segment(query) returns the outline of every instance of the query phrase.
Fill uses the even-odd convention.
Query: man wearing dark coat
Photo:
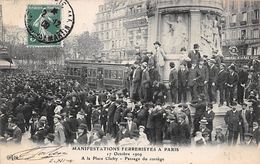
[[[192,100],[196,100],[198,96],[197,96],[198,94],[197,87],[198,71],[196,65],[197,65],[196,63],[192,63],[192,65],[189,71],[188,78],[188,87],[191,94]]]
[[[204,117],[206,121],[207,119],[208,124],[206,126],[209,130],[209,141],[212,141],[212,136],[213,126],[213,122],[215,115],[215,114],[212,109],[213,109],[213,104],[208,104],[207,108],[207,112],[206,110],[203,116],[203,119]]]
[[[64,124],[63,122],[65,137],[66,137],[66,141],[64,141],[68,144],[72,144],[76,138],[76,133],[79,125],[78,124],[78,120],[76,118],[76,113],[74,112],[70,112],[69,115],[69,117],[65,119]]]
[[[176,104],[177,102],[178,85],[178,73],[175,67],[175,63],[174,62],[170,62],[170,68],[169,81],[170,91],[172,102]]]
[[[248,80],[248,75],[249,75],[247,71],[247,67],[249,66],[243,66],[243,67],[238,73],[238,77],[237,92],[237,100],[238,104],[240,104],[244,103],[244,96],[245,86]]]
[[[220,66],[220,71],[218,72],[216,84],[217,86],[218,91],[219,89],[220,101],[219,106],[223,106],[224,102],[225,94],[226,83],[228,74],[226,70],[225,69],[226,66],[223,62]]]
[[[238,79],[238,75],[235,71],[235,66],[231,65],[229,69],[230,71],[227,77],[226,85],[227,87],[227,91],[226,89],[227,93],[226,92],[227,96],[227,106],[232,105],[232,104],[234,100],[234,96],[235,88],[237,87]]]
[[[131,89],[132,93],[131,95],[132,95],[131,99],[134,100],[138,101],[141,97],[141,90],[140,88],[142,75],[142,71],[140,65],[141,64],[136,64],[136,67],[133,73],[132,87]]]
[[[157,106],[156,104],[154,111],[150,114],[153,116],[153,120],[155,133],[155,144],[158,145],[162,144],[163,138],[163,128],[162,128],[166,120],[165,121],[164,114],[165,112],[163,108],[162,108],[160,103],[158,101]]]
[[[188,75],[189,73],[185,67],[185,66],[186,65],[182,64],[181,63],[180,68],[178,72],[178,101],[181,102],[183,101],[185,103],[187,100],[187,93]]]
[[[180,116],[176,119],[178,119],[178,144],[182,146],[186,146],[190,145],[191,142],[190,129],[189,125],[185,123],[185,116],[183,115],[181,116]]]
[[[148,97],[150,86],[150,77],[149,72],[147,67],[147,63],[145,62],[143,63],[142,64],[142,71],[143,69],[142,73],[141,84],[142,96],[142,100],[145,102],[147,102],[149,98]]]
[[[10,141],[15,143],[16,144],[20,144],[22,139],[22,130],[17,126],[16,122],[18,121],[17,118],[14,118],[11,123],[11,126],[13,130],[12,135],[13,136],[7,139],[8,143]]]
[[[202,94],[206,95],[207,98],[208,96],[207,97],[208,93],[208,88],[209,72],[208,67],[204,65],[204,61],[203,60],[199,61],[199,64],[197,68],[197,73],[198,75],[196,83],[197,81],[197,94]]]
[[[205,95],[203,95],[203,94],[199,96],[199,98],[198,102],[194,103],[191,104],[191,106],[195,108],[194,120],[193,123],[194,127],[193,132],[193,136],[195,136],[197,131],[199,131],[199,127],[200,125],[199,123],[203,117],[204,114],[206,110],[206,106]]]
[[[201,56],[199,50],[199,45],[198,44],[194,44],[193,49],[193,50],[188,53],[188,56],[191,60],[192,65],[193,63],[198,64],[199,60],[200,62]]]
[[[226,114],[224,118],[226,125],[227,123],[228,129],[228,144],[231,145],[231,144],[235,145],[237,143],[238,135],[240,128],[242,120],[241,113],[242,112],[237,111],[236,108],[235,103],[233,103],[232,109],[226,112]]]
[[[218,73],[218,69],[216,65],[216,61],[214,59],[210,59],[209,64],[209,75],[208,88],[209,102],[215,103],[216,101],[216,84]]]
[[[111,103],[108,108],[108,112],[107,115],[108,119],[107,128],[107,133],[111,134],[113,138],[114,137],[116,136],[116,124],[114,122],[114,118],[115,112],[117,108],[116,103],[115,104],[116,99],[115,95],[113,95],[110,97]]]
[[[115,143],[118,144],[122,139],[126,138],[130,138],[130,136],[129,132],[126,128],[127,124],[126,122],[120,122],[119,131],[118,131],[116,136]]]

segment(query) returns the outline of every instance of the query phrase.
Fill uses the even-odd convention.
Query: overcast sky
[[[97,13],[98,9],[98,5],[102,4],[104,0],[68,0],[73,8],[74,9],[75,17],[75,24],[74,29],[73,29],[71,34],[73,35],[82,33],[83,31],[87,31],[87,30],[92,32],[95,30],[94,27],[93,22],[94,24],[96,18],[95,14]],[[4,25],[7,25],[18,26],[22,28],[25,28],[24,23],[24,17],[27,5],[30,4],[44,4],[49,3],[54,1],[56,0],[0,0],[0,4],[2,4],[3,15],[3,19]]]

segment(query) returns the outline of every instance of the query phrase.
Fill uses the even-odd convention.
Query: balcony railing
[[[258,24],[259,23],[259,19],[252,19],[252,24]]]
[[[222,10],[223,8],[223,2],[220,0],[203,0],[191,1],[175,0],[157,0],[158,7],[162,8],[164,7],[175,6],[173,7],[184,6],[195,6],[193,7],[197,6],[199,7],[202,6],[207,6],[217,8]]]

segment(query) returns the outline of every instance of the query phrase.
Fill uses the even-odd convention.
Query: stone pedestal
[[[221,15],[223,11],[222,6],[221,0],[206,0],[208,1],[190,0],[147,0],[148,18],[148,50],[150,51],[154,50],[153,42],[157,41],[161,42],[163,48],[166,54],[166,60],[165,71],[163,77],[164,82],[167,82],[169,74],[169,62],[174,61],[178,66],[178,59],[180,52],[181,48],[185,47],[188,51],[192,50],[194,44],[196,43],[200,45],[201,55],[206,55],[210,57],[215,50],[221,53],[220,39],[221,41],[219,24]]]

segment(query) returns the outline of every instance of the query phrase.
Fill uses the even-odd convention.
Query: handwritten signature
[[[13,154],[7,156],[7,159],[10,160],[39,160],[51,158],[56,157],[61,157],[69,154],[66,153],[66,152],[59,150],[63,147],[61,146],[48,146],[44,147],[38,147],[30,149],[20,151]]]

